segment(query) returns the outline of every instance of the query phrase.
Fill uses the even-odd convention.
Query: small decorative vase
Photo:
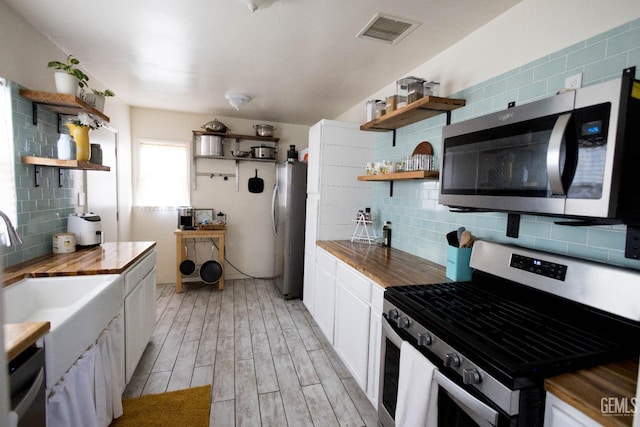
[[[97,110],[101,112],[103,112],[105,103],[105,97],[100,95],[97,95],[93,93],[87,93],[84,99],[86,103],[90,105]]]
[[[71,75],[66,72],[62,71],[63,72],[55,72],[54,76],[55,80],[56,90],[59,93],[72,95],[77,96],[79,85],[78,80],[75,76]]]
[[[66,125],[74,139],[76,144],[76,160],[81,161],[89,161],[91,152],[90,151],[90,144],[89,135],[90,127],[82,125],[77,125],[70,123],[66,123]]]
[[[58,159],[65,160],[70,160],[75,159],[76,155],[76,150],[75,143],[73,139],[70,135],[64,134],[60,134],[57,144]]]

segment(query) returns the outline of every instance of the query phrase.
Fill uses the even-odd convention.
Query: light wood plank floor
[[[125,392],[124,398],[212,384],[212,402],[209,426],[377,426],[377,413],[325,338],[300,300],[284,300],[271,280],[226,280],[224,291],[218,291],[217,287],[193,283],[185,284],[185,292],[176,294],[174,285],[157,285],[157,321],[154,333]]]

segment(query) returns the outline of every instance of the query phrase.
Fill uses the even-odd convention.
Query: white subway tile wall
[[[624,250],[626,227],[622,225],[608,226],[571,227],[554,224],[555,218],[522,215],[519,239],[506,237],[506,213],[450,213],[448,208],[437,204],[438,183],[434,181],[395,181],[393,189],[393,197],[389,197],[389,182],[374,183],[374,204],[372,208],[377,227],[381,229],[383,221],[392,221],[394,247],[441,264],[446,264],[446,233],[463,225],[479,238],[523,246],[639,269],[640,262],[624,258]],[[466,100],[466,106],[452,112],[452,123],[504,109],[511,100],[519,104],[551,96],[564,87],[565,78],[581,72],[583,76],[583,87],[618,77],[626,67],[640,66],[640,19],[626,24],[556,52],[450,96]],[[428,141],[433,145],[436,156],[440,159],[442,127],[446,124],[445,114],[398,129],[396,137],[396,147],[392,146],[392,132],[376,134],[376,160],[398,160],[411,153],[419,142]]]

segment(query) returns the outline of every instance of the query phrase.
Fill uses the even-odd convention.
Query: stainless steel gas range
[[[410,342],[435,368],[432,384],[430,410],[430,425],[447,426],[542,426],[545,394],[543,384],[544,379],[559,374],[640,355],[640,273],[597,263],[479,240],[474,246],[471,265],[475,270],[471,281],[387,288],[384,301],[379,408],[380,425],[394,427],[398,395],[402,341]]]

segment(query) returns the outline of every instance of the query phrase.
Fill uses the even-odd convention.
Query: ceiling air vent
[[[358,38],[368,38],[390,44],[395,44],[400,41],[421,24],[418,22],[385,14],[377,13],[357,35]]]

